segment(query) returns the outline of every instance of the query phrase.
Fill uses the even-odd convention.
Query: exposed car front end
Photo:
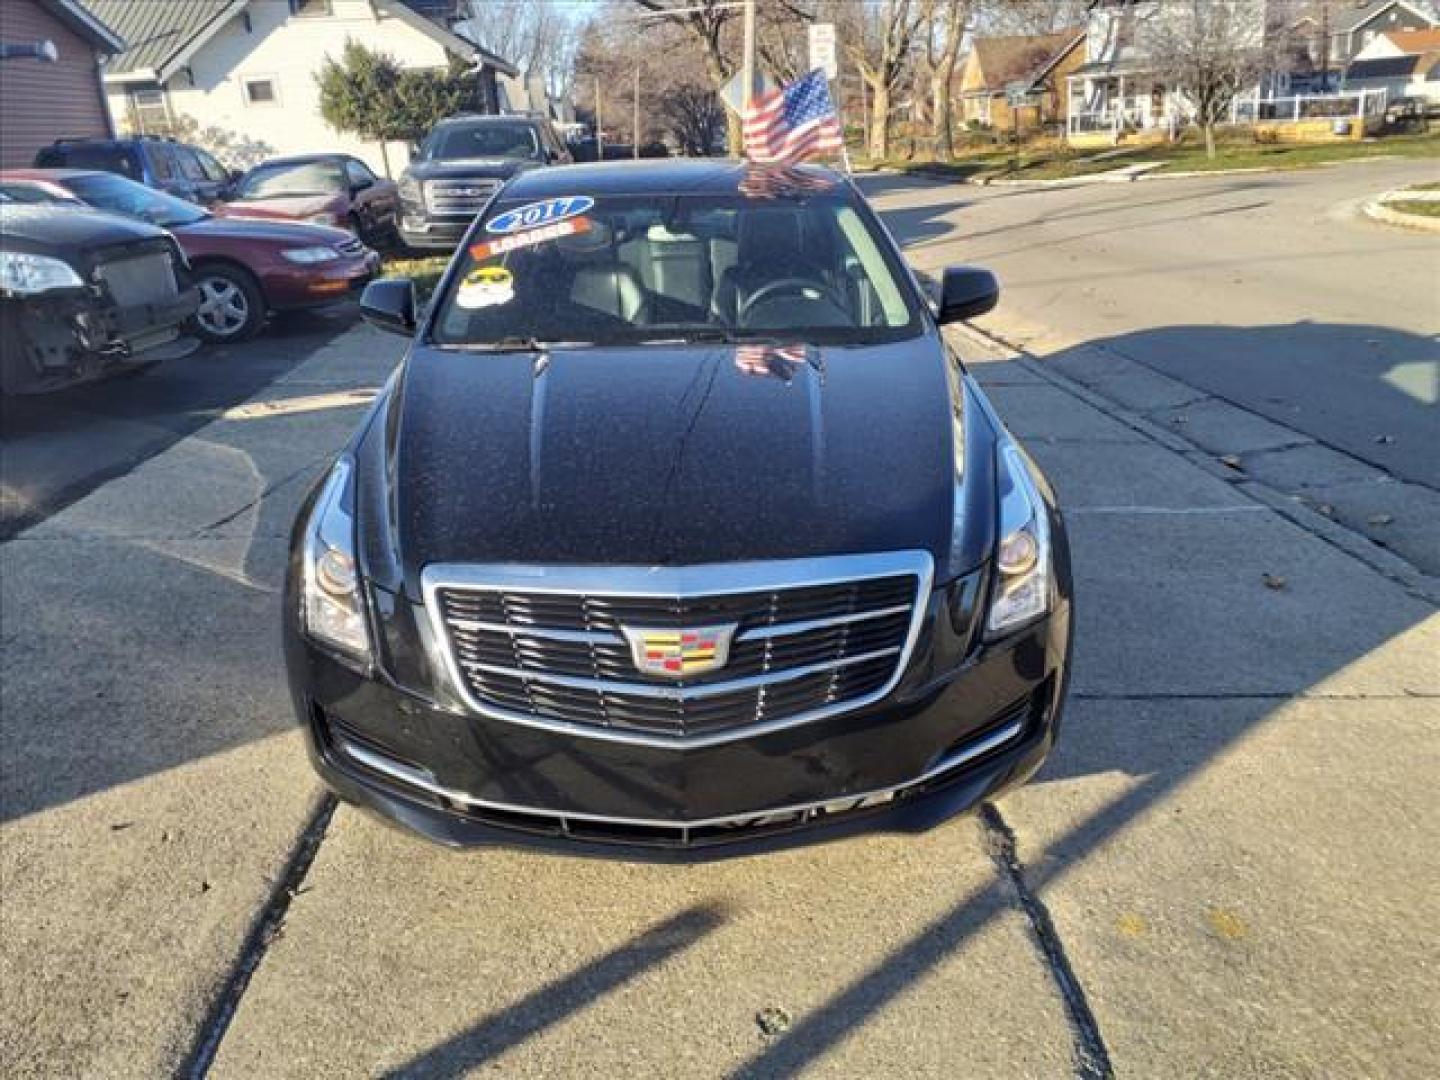
[[[182,329],[199,305],[198,293],[190,283],[188,263],[172,237],[158,229],[71,207],[6,207],[0,208],[0,336],[8,343],[0,367],[0,387],[8,394],[42,393],[145,367],[164,359],[187,355],[199,344]]]

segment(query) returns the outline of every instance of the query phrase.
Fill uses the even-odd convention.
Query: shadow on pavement
[[[619,949],[607,953],[559,981],[548,984],[459,1035],[431,1049],[384,1075],[392,1080],[425,1080],[463,1076],[545,1029],[586,1008],[591,1003],[691,947],[725,923],[725,911],[717,905],[701,905],[684,910],[654,926]]]
[[[202,346],[188,357],[163,363],[134,377],[110,380],[48,395],[0,398],[0,543],[77,501],[103,483],[136,467],[211,421],[220,412],[251,397],[306,359],[313,351],[358,323],[358,306],[346,305],[329,309],[288,313],[275,319],[257,339],[233,346]]]

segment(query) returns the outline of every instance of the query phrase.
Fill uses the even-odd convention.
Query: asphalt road
[[[1235,452],[1248,470],[1396,551],[1433,576],[1440,571],[1440,238],[1375,223],[1358,212],[1364,199],[1387,189],[1436,178],[1435,162],[1395,160],[1304,171],[1053,187],[958,186],[892,175],[864,181],[918,267],[933,270],[950,263],[975,263],[995,269],[1006,286],[1002,307],[979,324],[1055,363],[1085,365],[1097,376],[1157,373],[1183,384],[1189,394],[1154,393],[1155,382],[1138,376],[1110,383],[1117,398],[1211,447],[1206,430],[1213,409],[1237,405],[1264,423],[1253,427],[1277,436],[1254,447],[1239,439],[1217,453]],[[1113,359],[1109,371],[1093,362],[1097,353]]]
[[[1440,816],[1440,620],[1435,605],[1322,516],[1278,513],[1272,489],[1175,433],[1278,450],[1273,422],[1081,339],[1048,351],[1034,329],[1030,356],[957,337],[1004,417],[1049,472],[1068,511],[1078,591],[1075,679],[1061,746],[1042,774],[996,806],[917,836],[876,836],[765,857],[677,868],[512,853],[439,851],[322,797],[292,731],[277,642],[278,595],[288,527],[301,497],[400,354],[401,341],[343,321],[312,342],[261,338],[232,367],[154,372],[190,385],[169,397],[142,380],[4,435],[4,481],[40,509],[0,550],[0,1064],[5,1076],[621,1075],[994,1077],[1436,1075]],[[880,198],[887,212],[965,230],[1009,200],[1039,219],[1068,212],[1079,192],[996,193],[904,183]],[[1065,246],[1024,272],[991,254],[1011,286],[1001,317],[1020,314],[1026,278],[1069,264]],[[1112,295],[1121,320],[1143,321],[1138,289]],[[1199,226],[1181,216],[1152,240],[1163,248]],[[1016,225],[1005,242],[1020,248],[1045,228]],[[1312,318],[1336,326],[1342,315],[1321,306]],[[1158,198],[1159,183],[1120,193]]]

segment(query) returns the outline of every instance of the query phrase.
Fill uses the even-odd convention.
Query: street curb
[[[962,322],[955,327],[986,347],[1003,349],[1017,356],[1022,368],[1175,453],[1208,474],[1228,484],[1243,495],[1270,508],[1293,523],[1363,563],[1422,600],[1440,606],[1440,578],[1432,577],[1368,538],[1307,507],[1292,496],[1224,465],[1214,456],[1139,413],[1118,404],[1065,375],[1047,368],[1043,359],[1001,337]]]
[[[1408,191],[1404,189],[1391,189],[1364,203],[1362,209],[1367,216],[1375,220],[1418,232],[1440,233],[1440,218],[1429,218],[1393,209],[1386,203],[1395,201],[1440,202],[1440,191]]]

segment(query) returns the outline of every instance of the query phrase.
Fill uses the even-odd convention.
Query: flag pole
[[[741,97],[742,115],[748,114],[752,104],[755,72],[756,26],[756,0],[745,0],[743,15],[743,48]]]
[[[837,78],[830,83],[831,94],[836,113],[836,117],[840,127],[841,137],[841,153],[842,163],[847,176],[854,176],[845,135],[846,130],[845,126],[842,101],[843,87],[837,70]],[[840,92],[836,93],[838,87]]]

